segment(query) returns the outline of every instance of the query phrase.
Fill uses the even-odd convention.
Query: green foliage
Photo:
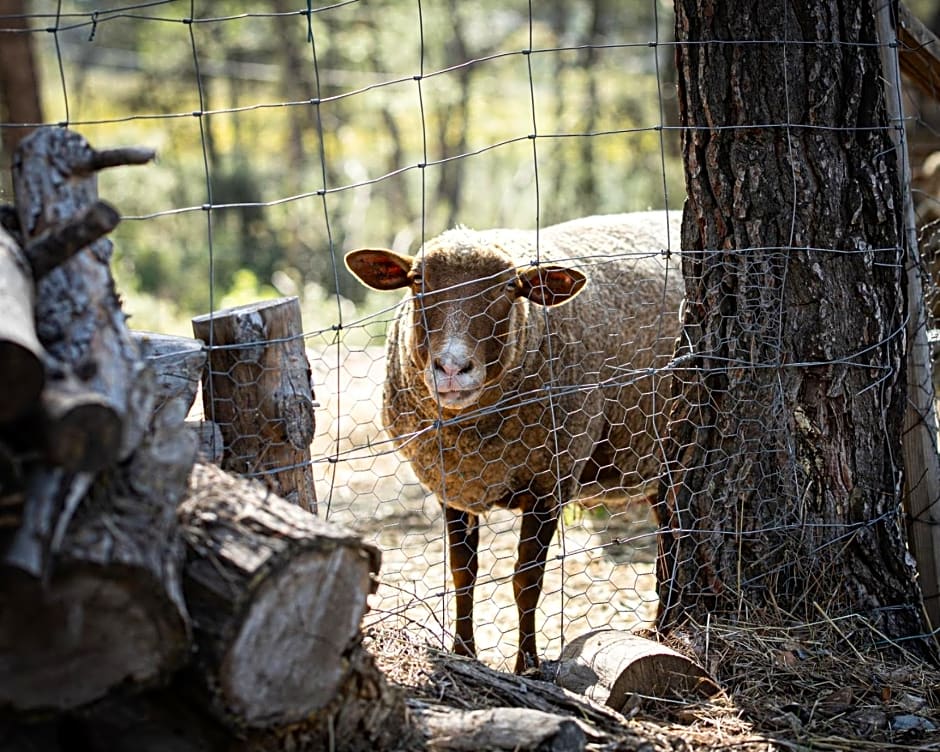
[[[683,187],[675,130],[670,130],[671,48],[649,45],[672,37],[669,4],[650,0],[557,0],[531,4],[526,0],[434,1],[419,3],[383,0],[326,7],[313,14],[309,41],[307,19],[289,1],[195,3],[197,23],[187,24],[190,2],[169,3],[128,13],[108,13],[124,3],[75,0],[61,4],[70,21],[55,35],[36,35],[48,118],[66,118],[98,147],[137,143],[157,148],[157,164],[111,171],[101,176],[101,194],[127,217],[115,235],[117,276],[138,326],[151,326],[151,313],[169,310],[182,319],[247,295],[282,294],[272,282],[279,275],[309,301],[335,299],[331,307],[311,302],[319,318],[307,327],[332,331],[342,313],[333,293],[354,304],[352,320],[391,301],[367,294],[345,271],[341,257],[349,248],[383,245],[406,251],[452,224],[531,227],[587,214],[680,206]],[[99,11],[92,35],[92,11]]]

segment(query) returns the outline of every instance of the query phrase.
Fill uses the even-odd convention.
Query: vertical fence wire
[[[426,490],[395,446],[422,438],[383,433],[382,409],[386,332],[401,308],[396,295],[367,292],[346,273],[342,255],[351,249],[384,247],[419,256],[450,218],[473,228],[512,227],[532,230],[535,262],[542,262],[553,224],[582,215],[661,209],[668,213],[663,242],[649,240],[633,269],[657,258],[666,274],[657,288],[637,284],[629,272],[612,276],[600,296],[612,298],[618,287],[633,286],[645,304],[629,312],[602,309],[584,329],[622,338],[621,345],[655,349],[672,336],[680,312],[669,309],[670,280],[681,277],[678,226],[683,190],[677,127],[670,102],[671,17],[660,2],[541,4],[525,0],[471,6],[421,0],[412,4],[341,2],[298,10],[284,3],[241,3],[242,12],[222,16],[217,5],[194,1],[112,4],[103,9],[59,0],[53,11],[33,10],[28,19],[46,78],[47,115],[61,101],[65,124],[100,142],[154,144],[160,161],[132,178],[102,176],[102,196],[115,199],[126,219],[116,238],[118,278],[128,284],[127,305],[137,324],[168,306],[176,306],[174,327],[184,334],[188,317],[262,296],[298,294],[304,307],[305,335],[319,407],[312,462],[324,515],[358,530],[384,548],[384,565],[370,618],[374,624],[395,623],[446,647],[451,642],[453,610],[442,509],[470,478],[445,475],[443,500]],[[579,503],[564,500],[539,617],[541,648],[553,658],[569,639],[593,628],[649,626],[656,615],[656,525],[639,493],[590,486]],[[518,521],[513,513],[498,509],[484,518],[477,595],[478,648],[484,661],[510,666],[516,640],[511,585]],[[553,406],[565,389],[610,389],[611,384],[584,373],[574,379],[551,342],[546,390],[525,397],[546,400],[560,487],[559,438],[568,428]],[[590,247],[576,261],[601,277],[630,254]],[[617,388],[640,382],[650,374],[633,366],[620,368]],[[936,206],[935,187],[921,187],[919,208]],[[661,415],[667,403],[653,390],[647,408]],[[791,150],[793,122],[766,124],[784,130]],[[663,443],[661,423],[651,420],[654,445]],[[596,31],[586,22],[591,13],[606,13]],[[777,362],[776,404],[779,409],[782,364]],[[294,50],[302,50],[300,68],[290,63]],[[792,446],[787,472],[796,472]],[[447,447],[436,447],[442,467]]]

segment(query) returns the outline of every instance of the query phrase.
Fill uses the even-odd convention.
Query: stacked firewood
[[[101,168],[149,162],[154,153],[136,148],[96,151],[79,134],[63,128],[43,128],[23,140],[13,162],[15,205],[0,211],[0,470],[0,651],[0,748],[67,749],[79,738],[83,749],[230,749],[236,739],[240,748],[383,748],[386,737],[400,740],[405,708],[361,646],[360,622],[379,567],[379,552],[351,532],[313,516],[309,474],[294,480],[309,497],[284,500],[266,485],[200,462],[198,433],[185,421],[205,373],[206,349],[198,340],[130,332],[110,271],[111,242],[104,236],[119,223],[118,212],[98,198],[96,174]],[[285,412],[308,415],[301,425],[286,429],[302,446],[312,430],[312,406]]]

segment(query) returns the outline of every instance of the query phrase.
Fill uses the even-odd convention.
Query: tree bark
[[[282,298],[238,307],[196,317],[192,322],[195,335],[209,346],[209,367],[203,382],[203,398],[206,417],[219,425],[225,444],[223,467],[233,472],[259,478],[277,495],[316,514],[316,497],[310,461],[310,448],[315,428],[310,368],[306,358],[299,304],[296,298]]]
[[[110,271],[111,243],[102,237],[69,260],[45,274],[37,283],[35,314],[39,339],[51,358],[46,370],[61,374],[63,382],[69,382],[67,404],[51,404],[53,412],[81,410],[83,394],[87,394],[87,411],[103,416],[102,426],[118,423],[116,435],[82,431],[80,422],[64,444],[51,432],[53,461],[92,471],[129,456],[138,445],[148,425],[153,396],[149,374],[131,338]],[[22,141],[14,157],[13,176],[17,212],[25,250],[48,250],[45,242],[65,218],[90,217],[98,203],[96,171],[107,167],[150,160],[154,152],[143,149],[93,150],[81,135],[63,128],[41,128]],[[84,464],[74,457],[96,459]]]
[[[688,295],[683,322],[682,367],[673,383],[677,398],[665,450],[667,466],[658,509],[664,528],[659,565],[661,627],[675,626],[684,616],[746,618],[754,609],[775,608],[795,619],[817,619],[819,607],[829,614],[864,613],[891,638],[925,634],[922,605],[898,513],[902,480],[900,427],[905,406],[903,301],[904,251],[896,158],[888,130],[871,0],[830,0],[769,6],[754,0],[733,7],[700,0],[676,1],[679,93],[688,194],[683,223],[683,269]]]
[[[193,400],[205,355],[200,343],[191,340],[140,336],[147,359],[157,375],[159,401],[155,413],[142,416],[149,428],[133,454],[119,465],[104,469],[96,483],[92,473],[75,473],[33,462],[22,512],[8,544],[0,546],[0,586],[14,608],[0,608],[0,706],[17,711],[70,710],[102,698],[118,686],[131,691],[161,683],[189,657],[190,636],[180,577],[183,549],[177,530],[176,509],[186,487],[196,448],[196,436],[184,426],[184,418]]]

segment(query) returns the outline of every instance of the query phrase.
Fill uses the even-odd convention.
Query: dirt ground
[[[384,372],[384,348],[377,346],[355,349],[334,346],[309,351],[318,407],[317,432],[312,448],[315,476],[321,516],[349,525],[383,549],[383,561],[378,591],[371,599],[370,625],[378,622],[424,633],[445,647],[451,644],[452,601],[446,563],[442,512],[434,496],[426,494],[404,461],[399,458],[381,430],[379,409]],[[539,616],[540,650],[545,658],[557,658],[564,642],[595,628],[650,626],[656,611],[654,530],[646,503],[619,504],[614,512],[594,501],[592,510],[575,503],[565,509],[558,534],[550,550]],[[494,668],[510,668],[516,652],[516,616],[511,583],[518,533],[518,515],[505,510],[494,510],[483,522],[475,613],[477,647],[480,659]]]

